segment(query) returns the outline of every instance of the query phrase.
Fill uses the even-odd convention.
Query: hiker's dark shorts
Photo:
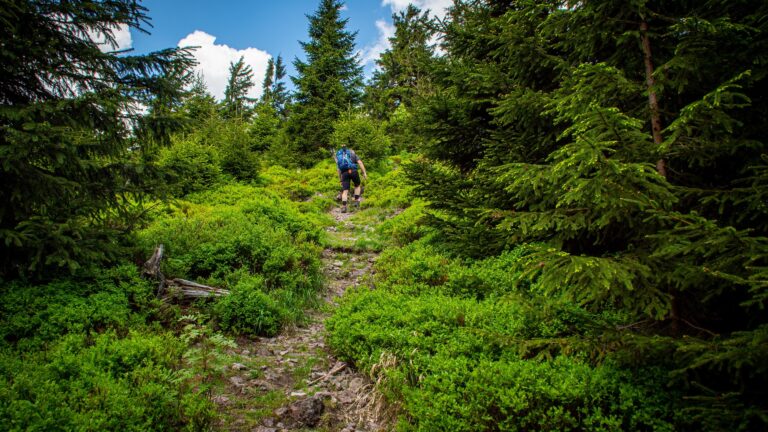
[[[354,182],[355,187],[360,186],[361,182],[359,174],[357,170],[352,170],[351,174],[349,171],[342,172],[341,176],[342,190],[350,190],[350,181]]]

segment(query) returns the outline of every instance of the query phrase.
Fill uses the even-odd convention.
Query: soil
[[[214,390],[211,397],[218,406],[221,421],[215,427],[220,430],[265,432],[318,430],[325,431],[383,431],[392,429],[392,414],[369,377],[333,357],[324,344],[324,320],[329,316],[337,298],[343,295],[347,288],[370,284],[373,264],[377,258],[377,253],[354,248],[356,228],[371,228],[355,226],[350,220],[351,213],[341,213],[338,207],[330,211],[337,225],[328,229],[339,241],[339,246],[324,250],[322,260],[327,283],[323,298],[326,305],[310,313],[310,323],[305,326],[289,328],[274,338],[243,338],[237,341],[237,348],[231,353],[238,361],[228,366],[224,373],[224,385]]]

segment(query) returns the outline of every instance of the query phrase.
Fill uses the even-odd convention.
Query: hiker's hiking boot
[[[355,201],[354,204],[355,210],[359,210],[360,208],[360,201],[358,200],[359,201]]]
[[[343,205],[341,208],[341,213],[347,213],[347,205]]]

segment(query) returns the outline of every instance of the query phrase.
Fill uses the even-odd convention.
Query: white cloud
[[[107,52],[119,50],[123,50],[132,48],[132,38],[128,24],[122,24],[117,28],[112,30],[112,35],[115,40],[115,44],[107,43],[106,39],[103,33],[99,32],[89,32],[88,35],[92,41],[99,45],[99,49],[103,52]]]
[[[389,38],[394,37],[395,31],[394,25],[383,20],[377,20],[375,24],[378,30],[378,39],[372,44],[364,48],[361,53],[361,61],[363,65],[372,64],[379,58],[380,54],[390,48]]]
[[[117,49],[119,50],[128,49],[132,47],[132,38],[129,27],[126,25],[121,25],[117,30],[113,32],[115,38],[118,46]]]
[[[249,91],[248,96],[254,98],[260,97],[262,91],[261,84],[265,75],[268,61],[271,55],[264,51],[251,47],[240,50],[224,45],[215,44],[216,37],[199,30],[196,30],[178,42],[178,47],[184,47],[197,46],[193,54],[198,63],[196,71],[201,72],[210,92],[218,99],[223,99],[224,93],[229,75],[229,66],[231,62],[237,62],[242,55],[244,62],[252,68],[253,74],[254,87]]]
[[[432,15],[435,15],[441,18],[445,16],[446,10],[449,7],[453,4],[453,0],[382,0],[382,6],[390,6],[393,12],[399,12],[405,10],[409,4],[413,4],[423,11],[430,10]]]

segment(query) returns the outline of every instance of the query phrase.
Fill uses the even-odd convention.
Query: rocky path
[[[270,432],[287,431],[381,431],[390,429],[386,419],[386,408],[370,379],[332,356],[324,346],[324,323],[336,298],[342,295],[347,288],[370,283],[372,265],[378,254],[355,249],[355,225],[349,221],[350,213],[341,213],[337,207],[331,213],[337,223],[328,229],[335,240],[336,247],[324,250],[323,265],[328,283],[324,298],[327,306],[312,314],[309,326],[287,329],[277,337],[238,340],[236,349],[231,352],[233,361],[224,372],[224,386],[213,391],[212,397],[218,406],[222,418],[216,428],[222,430]]]

